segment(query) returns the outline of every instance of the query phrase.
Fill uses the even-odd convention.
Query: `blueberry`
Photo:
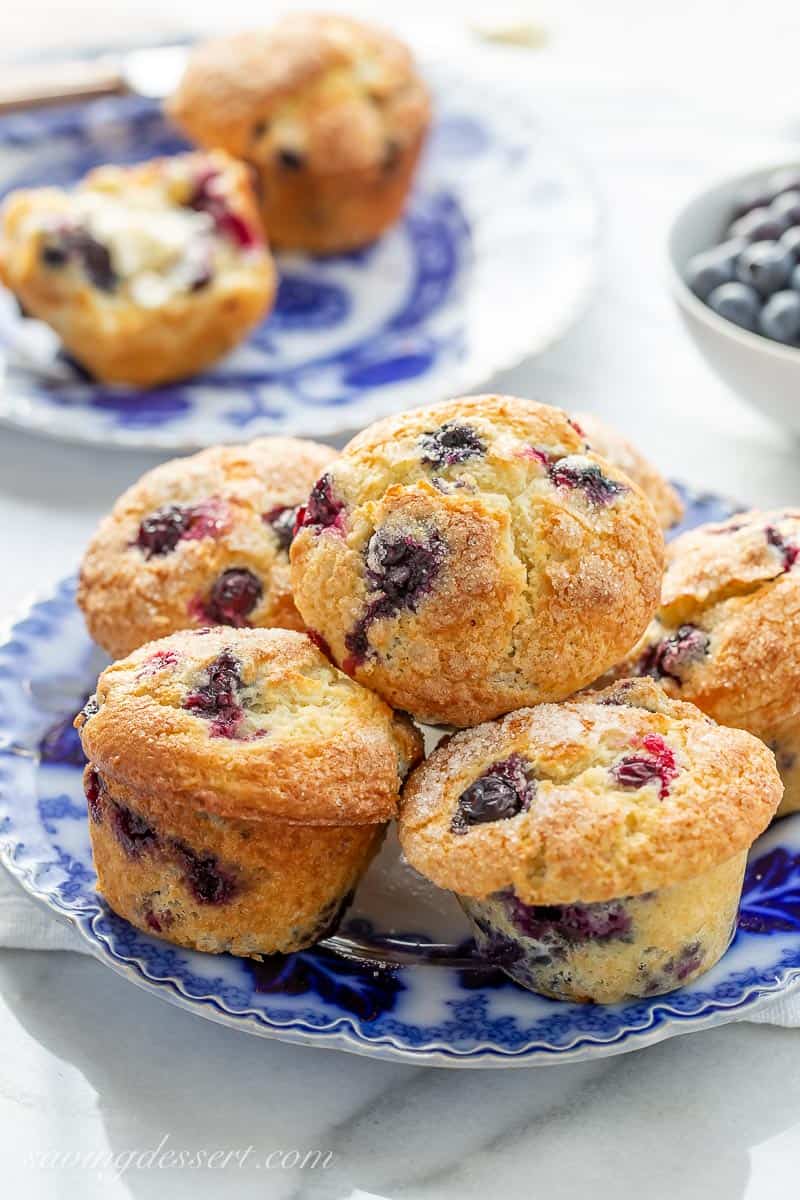
[[[746,248],[739,257],[737,265],[737,274],[740,281],[753,287],[763,295],[768,296],[784,288],[788,281],[795,264],[793,256],[783,245],[770,241],[758,241]]]
[[[332,476],[326,472],[315,484],[311,492],[306,505],[298,511],[298,525],[341,529],[344,521],[344,502],[335,495]]]
[[[800,337],[800,293],[792,290],[783,290],[775,293],[767,302],[762,311],[759,324],[760,331],[769,338],[787,344],[794,344]]]
[[[76,230],[69,235],[69,251],[76,253],[81,260],[83,268],[90,281],[99,291],[113,291],[117,283],[117,277],[113,267],[110,253],[107,247],[82,230]]]
[[[696,254],[688,262],[686,275],[687,281],[693,292],[703,300],[707,299],[712,290],[723,284],[734,280],[738,256],[747,244],[744,238],[737,238],[726,242],[710,250]]]
[[[765,240],[777,240],[788,226],[789,222],[781,219],[774,214],[770,208],[762,207],[755,209],[733,222],[728,231],[728,238],[742,238],[750,242],[755,242]]]
[[[783,246],[793,254],[796,260],[800,261],[800,223],[789,228],[782,236],[780,240],[781,245]]]
[[[210,663],[205,676],[199,683],[198,687],[185,698],[183,706],[187,710],[212,721],[212,735],[223,737],[235,737],[242,714],[239,693],[242,683],[239,664],[229,650],[224,650]]]
[[[701,659],[709,653],[709,638],[703,631],[690,624],[684,624],[679,627],[675,633],[650,646],[641,657],[637,669],[639,674],[648,675],[656,679],[667,677],[681,684],[683,670],[692,663]]]
[[[370,538],[366,551],[366,576],[372,590],[380,590],[394,608],[409,608],[415,612],[420,598],[429,592],[440,569],[444,554],[444,545],[439,535],[433,530],[427,543],[423,543],[399,530],[378,529]]]
[[[475,825],[509,819],[528,809],[535,795],[536,783],[528,776],[529,764],[521,755],[513,754],[507,759],[495,763],[460,794],[451,825],[451,831],[459,834],[466,833],[469,828]]]
[[[581,456],[569,456],[554,463],[549,469],[549,476],[555,487],[569,490],[577,489],[583,493],[590,504],[600,507],[610,504],[615,498],[628,490],[627,486],[605,476],[597,464],[582,461]]]
[[[219,576],[212,588],[207,606],[207,614],[214,623],[241,628],[248,625],[247,619],[261,599],[263,592],[262,583],[248,568],[234,568],[225,571]]]
[[[64,245],[50,244],[46,244],[42,246],[41,255],[42,262],[47,266],[53,268],[59,268],[64,266],[68,260],[68,252]]]
[[[485,454],[486,448],[478,434],[472,427],[453,421],[444,424],[437,429],[423,433],[418,441],[422,452],[422,462],[439,468],[454,465]]]
[[[271,527],[277,539],[279,548],[287,552],[293,539],[298,510],[298,506],[278,506],[262,514],[262,521]]]
[[[278,161],[283,168],[290,171],[299,171],[305,166],[305,156],[300,152],[285,146],[278,151]]]
[[[770,207],[770,212],[774,217],[786,222],[791,226],[797,225],[800,221],[800,191],[792,190],[781,194],[774,201]]]
[[[154,511],[142,520],[133,544],[142,551],[146,559],[167,554],[173,551],[184,536],[189,527],[191,519],[191,511],[188,507],[169,505]]]
[[[709,306],[719,315],[741,327],[752,331],[757,328],[762,301],[755,289],[741,283],[733,282],[724,284],[713,290],[707,300]]]
[[[768,195],[773,199],[788,191],[800,190],[800,171],[796,168],[787,168],[775,172],[769,179],[767,183]]]
[[[763,185],[751,185],[741,191],[734,202],[733,215],[734,221],[755,209],[768,206],[775,193],[767,191]]]

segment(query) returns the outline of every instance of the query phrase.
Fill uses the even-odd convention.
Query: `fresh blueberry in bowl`
[[[757,329],[762,306],[762,298],[754,288],[739,282],[722,283],[708,295],[707,302],[710,308],[721,316],[741,327],[753,331]]]
[[[729,387],[774,420],[800,434],[800,332],[797,328],[798,307],[794,296],[800,294],[800,166],[793,164],[785,167],[772,166],[725,179],[692,198],[674,220],[669,233],[668,248],[673,293],[681,315],[702,356]]]
[[[759,329],[766,336],[776,341],[791,345],[800,345],[800,292],[793,290],[778,291],[768,299],[760,315]]]
[[[794,257],[790,251],[779,242],[761,241],[750,245],[737,257],[736,272],[739,281],[754,288],[766,297],[783,288],[787,284],[795,264]]]

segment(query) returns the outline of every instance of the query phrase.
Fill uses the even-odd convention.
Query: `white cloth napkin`
[[[71,951],[90,953],[86,944],[68,922],[59,920],[46,908],[29,897],[6,870],[0,867],[0,948]],[[788,1027],[800,1027],[800,990],[745,1018],[750,1021]]]

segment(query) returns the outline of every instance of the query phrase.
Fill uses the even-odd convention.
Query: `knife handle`
[[[4,65],[0,78],[0,114],[29,107],[63,103],[118,93],[126,90],[121,61],[112,57],[103,57],[98,59],[12,65]]]

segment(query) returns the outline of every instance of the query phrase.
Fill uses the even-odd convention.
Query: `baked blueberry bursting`
[[[438,572],[443,558],[444,544],[438,533],[432,531],[427,544],[401,532],[382,529],[375,532],[368,542],[366,553],[366,576],[371,589],[381,591],[394,608],[409,608],[415,610],[420,599],[429,591]]]
[[[765,531],[768,543],[778,551],[782,557],[784,572],[788,572],[794,565],[800,553],[800,548],[787,542],[779,530],[773,526],[768,526]]]
[[[110,822],[115,835],[125,853],[132,858],[136,858],[155,849],[158,843],[158,837],[154,828],[146,819],[132,810],[114,801],[110,807]]]
[[[481,776],[465,789],[460,796],[451,823],[451,833],[463,834],[475,825],[508,819],[529,808],[535,795],[536,782],[529,777],[530,763],[519,754],[513,754],[508,759],[495,763]]]
[[[553,464],[549,470],[550,478],[555,487],[581,490],[591,504],[600,507],[610,503],[618,496],[628,490],[624,485],[605,476],[599,467],[593,463],[588,464],[565,457]]]
[[[423,452],[421,462],[440,468],[454,465],[485,454],[486,447],[476,431],[469,426],[448,421],[438,429],[422,434],[418,442]]]
[[[279,149],[277,156],[279,162],[281,166],[288,171],[294,172],[302,169],[305,164],[305,159],[302,153],[296,150],[286,147]]]
[[[108,248],[91,236],[87,231],[78,228],[61,230],[55,240],[44,244],[41,251],[41,257],[44,264],[55,269],[61,268],[71,261],[77,262],[93,286],[101,291],[112,292],[116,287],[118,280]]]
[[[610,773],[615,781],[623,788],[637,790],[654,781],[658,781],[660,798],[664,798],[668,795],[671,782],[678,774],[674,754],[661,736],[656,734],[647,734],[641,740],[641,745],[646,754],[631,755],[624,758],[610,769]]]
[[[538,941],[555,944],[561,941],[572,944],[591,941],[628,940],[632,930],[631,919],[624,901],[612,901],[584,905],[578,904],[538,906],[527,906],[512,893],[506,895],[506,904],[512,924],[524,935]]]
[[[350,653],[344,664],[344,669],[351,673],[369,654],[368,630],[376,620],[390,618],[403,609],[416,610],[421,599],[430,591],[444,559],[445,542],[435,530],[430,533],[427,542],[422,542],[410,535],[383,529],[375,532],[369,540],[366,550],[366,579],[371,589],[379,593],[368,605],[362,617],[345,639],[345,645]]]
[[[293,539],[299,508],[295,506],[279,506],[262,515],[262,521],[271,527],[278,541],[279,547],[287,552]]]
[[[676,633],[648,648],[641,657],[637,666],[637,674],[648,675],[656,679],[667,677],[680,684],[683,673],[688,665],[701,659],[709,653],[709,638],[702,630],[690,624],[679,626]]]
[[[326,472],[315,484],[310,494],[306,505],[298,509],[295,532],[301,527],[315,526],[321,528],[335,528],[341,530],[344,524],[344,503],[334,495],[332,476]]]
[[[255,230],[237,213],[233,210],[220,190],[220,174],[214,170],[209,170],[198,178],[187,206],[197,211],[206,212],[212,219],[218,234],[229,239],[243,249],[248,249],[258,244],[260,240]]]
[[[183,704],[184,708],[212,721],[211,736],[234,738],[244,713],[239,699],[241,680],[239,664],[230,651],[224,650],[208,667],[205,679],[196,690],[188,695]]]
[[[205,608],[206,616],[214,623],[241,628],[248,625],[248,617],[260,602],[263,592],[262,584],[251,571],[245,568],[233,568],[220,575],[213,586]]]
[[[231,872],[221,867],[216,856],[212,854],[201,854],[195,851],[186,843],[179,839],[170,839],[169,850],[181,867],[185,883],[189,891],[200,904],[220,904],[229,901],[236,893],[236,884]]]
[[[156,510],[141,521],[135,540],[132,544],[141,550],[147,560],[173,552],[181,540],[197,540],[207,537],[218,537],[229,527],[229,513],[226,505],[214,497],[203,503],[191,506],[168,505]]]
[[[88,811],[91,818],[95,823],[101,824],[103,815],[103,780],[95,768],[91,768],[86,777],[85,786],[85,794],[87,801]]]

